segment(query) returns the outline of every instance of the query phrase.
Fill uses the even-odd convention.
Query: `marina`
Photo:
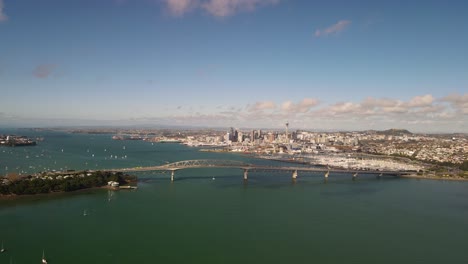
[[[25,136],[11,135],[0,135],[0,146],[16,147],[25,146],[34,146],[36,145],[36,141]],[[41,141],[44,139],[39,137],[38,136],[37,140]]]

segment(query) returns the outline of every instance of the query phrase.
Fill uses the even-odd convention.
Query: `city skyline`
[[[402,128],[417,132],[468,132],[468,124],[468,44],[467,17],[468,3],[453,0],[450,4],[433,1],[407,3],[403,1],[362,1],[355,3],[343,1],[241,0],[128,0],[22,1],[0,0],[0,127],[111,125],[146,125],[280,128],[289,120],[292,129],[341,130],[356,130]]]

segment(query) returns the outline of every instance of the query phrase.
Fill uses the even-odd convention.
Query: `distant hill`
[[[387,129],[389,130],[377,131],[376,132],[377,134],[388,135],[396,136],[403,135],[409,135],[414,134],[409,131],[405,129]]]
[[[371,134],[388,135],[394,136],[409,135],[413,134],[413,133],[405,129],[389,129],[387,130],[381,130],[383,131],[375,130],[367,130],[367,132]]]

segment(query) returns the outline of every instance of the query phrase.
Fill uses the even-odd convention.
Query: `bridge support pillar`
[[[244,172],[243,177],[244,181],[247,181],[248,179],[248,170],[246,169],[244,169]]]
[[[298,175],[298,174],[297,170],[294,170],[292,174],[292,179],[296,179]]]
[[[175,181],[174,180],[174,176],[175,172],[173,169],[171,172],[171,182]]]

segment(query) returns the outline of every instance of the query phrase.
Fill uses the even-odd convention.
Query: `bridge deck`
[[[137,167],[131,168],[113,169],[110,171],[133,172],[160,171],[175,171],[184,169],[203,168],[230,168],[240,169],[253,172],[256,171],[284,171],[295,172],[293,171],[302,172],[319,172],[342,173],[347,173],[370,174],[383,174],[398,175],[402,174],[409,173],[408,171],[390,171],[368,170],[354,170],[330,168],[308,167],[282,166],[266,166],[247,164],[224,165],[218,164],[203,164],[197,165],[177,166],[173,166],[170,164],[159,166]]]

